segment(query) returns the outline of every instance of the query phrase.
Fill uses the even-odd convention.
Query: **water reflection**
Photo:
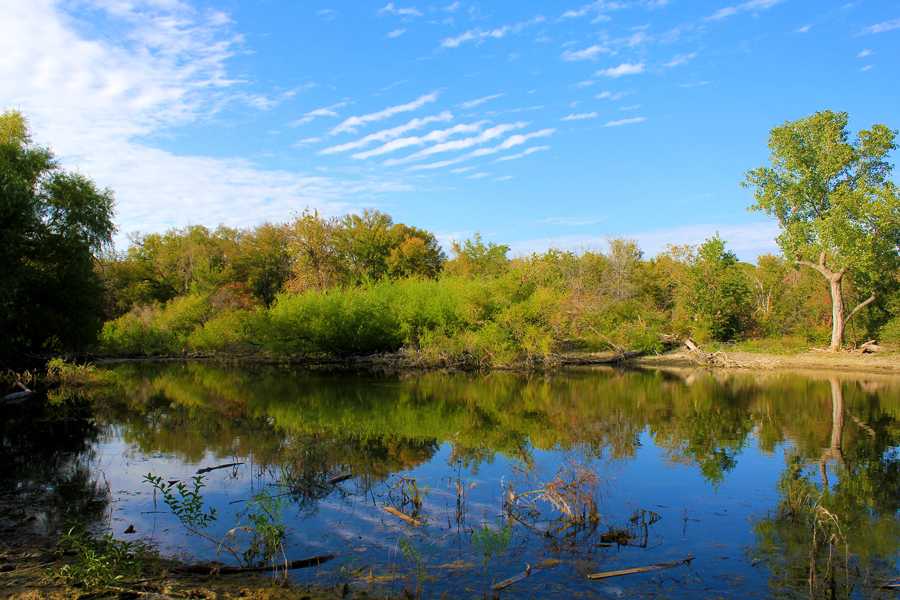
[[[498,373],[483,375],[432,373],[390,376],[307,373],[272,367],[231,368],[192,363],[150,366],[124,365],[111,369],[114,384],[95,394],[93,415],[104,437],[84,431],[82,460],[105,472],[117,494],[112,528],[134,523],[166,547],[209,559],[214,555],[180,532],[140,486],[138,475],[150,470],[172,478],[192,474],[199,466],[241,461],[244,465],[209,473],[207,500],[219,506],[224,519],[257,490],[268,489],[290,501],[290,552],[300,555],[326,550],[340,554],[333,569],[299,575],[404,589],[422,585],[433,594],[480,595],[494,582],[521,571],[525,563],[548,566],[517,585],[525,595],[564,596],[576,588],[608,595],[631,592],[746,596],[870,595],[876,584],[896,570],[900,539],[897,512],[900,507],[900,384],[897,380],[812,377],[781,373],[632,372],[587,370],[540,376]],[[681,558],[688,552],[698,557],[690,568],[595,583],[586,581],[587,572]],[[415,528],[383,511],[387,505],[424,522]],[[422,493],[415,508],[408,481]]]

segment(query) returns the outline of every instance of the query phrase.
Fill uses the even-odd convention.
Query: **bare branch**
[[[797,264],[809,267],[821,273],[825,278],[831,279],[832,275],[833,275],[823,264],[819,264],[804,260],[797,260],[796,263]]]
[[[850,312],[846,318],[845,323],[850,321],[851,318],[859,311],[871,303],[876,299],[876,295],[874,293],[868,298],[860,303]]]

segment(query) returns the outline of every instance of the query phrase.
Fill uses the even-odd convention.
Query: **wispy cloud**
[[[864,49],[855,56],[860,59],[865,58],[873,54],[872,50],[870,49]]]
[[[645,68],[645,64],[643,62],[639,63],[623,63],[617,66],[597,71],[595,75],[613,78],[618,78],[623,76],[640,74],[644,72]]]
[[[565,116],[560,119],[563,121],[573,121],[590,120],[595,119],[600,115],[596,112],[587,112],[583,113],[573,113]]]
[[[322,137],[306,137],[308,138],[303,138],[299,140],[292,145],[295,147],[303,147],[316,144],[322,141]]]
[[[581,18],[590,15],[594,15],[595,19],[604,20],[604,13],[622,9],[627,6],[626,2],[613,0],[596,0],[572,9],[567,10],[561,14],[560,19],[572,19]]]
[[[403,164],[427,158],[438,154],[463,150],[486,143],[517,129],[521,129],[527,126],[527,122],[510,123],[500,124],[485,130],[476,136],[440,143],[421,150],[403,158],[385,161],[385,166],[391,166]]]
[[[872,25],[863,29],[861,33],[866,34],[875,34],[887,32],[900,29],[900,18],[895,19],[882,22]]]
[[[365,136],[357,140],[333,146],[323,149],[320,153],[324,155],[333,154],[355,150],[368,146],[375,143],[380,143],[397,138],[411,131],[413,131],[434,123],[445,122],[452,120],[453,116],[451,112],[444,111],[436,115],[415,118],[401,125],[375,132]]]
[[[604,100],[617,101],[628,95],[628,92],[614,92],[607,90],[605,90],[593,96],[597,99]]]
[[[616,127],[628,125],[641,123],[647,121],[646,117],[635,117],[616,120],[609,121],[604,124],[604,127]]]
[[[784,0],[749,0],[739,4],[721,8],[711,15],[705,18],[707,20],[720,20],[745,12],[756,12],[768,9],[782,2]]]
[[[432,131],[423,136],[411,136],[390,141],[383,145],[368,151],[358,153],[351,155],[355,159],[365,159],[386,154],[410,147],[417,146],[421,146],[430,143],[440,143],[456,135],[478,132],[487,122],[485,120],[473,123],[456,125],[452,127],[444,129]]]
[[[400,28],[390,31],[385,35],[390,39],[394,39],[399,37],[403,35],[407,30],[404,28]]]
[[[683,54],[679,54],[675,56],[664,64],[665,67],[670,68],[683,65],[687,63],[696,58],[697,54],[695,51],[691,53]]]
[[[505,176],[500,176],[495,178],[494,181],[500,182],[504,182],[513,180],[515,176],[509,175],[503,175]]]
[[[443,7],[443,10],[447,12],[455,12],[460,8],[461,4],[459,1],[455,1]]]
[[[328,106],[317,108],[306,113],[301,117],[290,123],[291,126],[299,126],[310,122],[318,118],[337,117],[340,115],[336,110],[349,104],[345,100]]]
[[[514,154],[503,156],[495,160],[495,162],[503,162],[517,160],[539,152],[543,152],[552,148],[548,145],[540,145],[531,147],[521,152]]]
[[[806,24],[802,26],[801,26],[796,29],[795,28],[795,33],[807,33],[812,29],[812,25],[810,24]]]
[[[503,97],[505,95],[502,93],[499,93],[481,97],[471,100],[460,103],[459,106],[464,109],[471,109],[486,103],[495,99]]]
[[[407,7],[403,8],[396,6],[394,2],[388,2],[385,6],[378,10],[377,15],[390,15],[406,17],[419,17],[424,14],[415,7]]]
[[[563,60],[573,62],[573,61],[594,60],[602,54],[609,53],[609,49],[603,46],[597,44],[578,50],[566,50],[561,55]]]
[[[874,67],[874,65],[868,64],[864,66],[860,69],[863,72],[869,71],[873,69]]]
[[[328,8],[324,8],[316,11],[316,15],[322,19],[326,21],[332,21],[338,16],[338,12],[336,10]]]
[[[471,175],[467,176],[467,179],[471,179],[476,180],[486,178],[491,176],[491,174],[487,172],[478,172]]]
[[[481,43],[489,39],[501,39],[510,34],[518,33],[527,28],[545,21],[544,16],[538,16],[531,19],[486,30],[482,29],[470,29],[456,36],[444,38],[441,42],[441,46],[445,48],[456,48],[466,43]]]
[[[381,121],[402,113],[414,111],[429,103],[436,101],[438,97],[438,92],[432,92],[407,103],[389,107],[376,112],[356,116],[352,116],[344,120],[330,131],[331,135],[347,132],[354,132],[357,128],[373,122]]]
[[[0,20],[0,82],[15,82],[15,86],[0,83],[0,106],[17,106],[30,117],[38,144],[51,144],[63,166],[89,174],[101,186],[116,190],[116,223],[122,233],[116,243],[125,243],[124,234],[138,229],[147,232],[191,224],[247,226],[267,220],[283,220],[302,207],[314,208],[329,216],[358,207],[359,198],[375,199],[382,194],[412,190],[410,184],[391,176],[346,175],[338,178],[292,170],[264,168],[249,160],[185,152],[175,153],[149,145],[148,139],[204,121],[217,114],[227,102],[242,102],[265,94],[248,92],[246,83],[228,70],[228,59],[242,50],[240,37],[232,32],[229,15],[217,11],[196,9],[178,1],[93,3],[94,16],[120,33],[116,36],[93,35],[86,29],[77,26],[65,3],[28,1],[4,5],[4,18]],[[38,65],[53,65],[53,69],[34,69]]]

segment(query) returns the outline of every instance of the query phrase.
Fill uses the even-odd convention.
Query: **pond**
[[[578,369],[538,375],[508,373],[468,374],[434,372],[385,375],[313,372],[282,367],[172,363],[121,365],[103,368],[111,384],[89,394],[88,404],[65,400],[66,419],[38,420],[26,434],[8,417],[4,425],[0,485],[24,503],[38,490],[54,498],[32,526],[48,528],[77,514],[122,539],[150,539],[164,553],[190,562],[213,561],[236,565],[253,541],[253,514],[283,530],[283,557],[292,560],[329,554],[335,557],[317,567],[290,571],[296,582],[319,585],[345,584],[374,594],[461,597],[492,596],[492,585],[531,570],[499,593],[509,597],[652,597],[893,596],[877,587],[897,575],[900,542],[900,380],[886,377],[762,372]],[[178,480],[191,492],[199,470],[201,484],[193,516],[181,520],[145,476],[152,474],[163,488]],[[587,575],[670,562],[665,569],[598,579]]]

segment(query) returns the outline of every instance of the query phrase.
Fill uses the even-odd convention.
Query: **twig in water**
[[[658,563],[650,565],[603,572],[586,575],[589,580],[600,580],[615,577],[667,569],[679,566],[683,564],[689,564],[694,558],[692,554],[687,557],[680,560],[668,562]]]

